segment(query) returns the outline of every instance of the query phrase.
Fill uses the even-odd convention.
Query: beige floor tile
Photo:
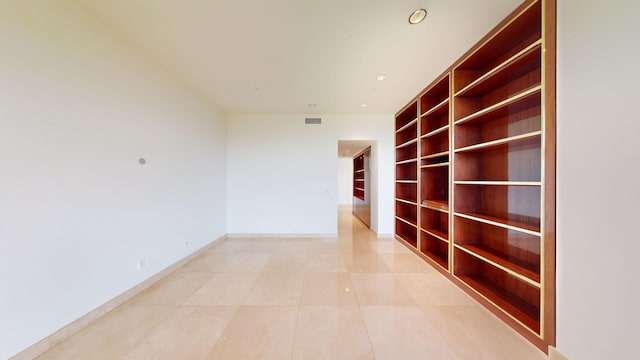
[[[337,359],[458,359],[510,359],[527,360],[544,359],[545,355],[394,239],[380,239],[352,217],[349,211],[340,210],[338,239],[311,239],[295,238],[273,239],[226,239],[180,269],[132,299],[127,304],[106,315],[43,354],[42,359],[148,359]]]
[[[366,240],[353,240],[348,242],[340,242],[340,248],[341,254],[346,255],[375,255],[376,251],[370,246]]]
[[[186,300],[184,304],[191,305],[240,305],[249,292],[258,277],[261,273],[217,273],[212,275],[209,281],[206,283]]]
[[[263,272],[298,273],[303,273],[306,266],[307,255],[298,253],[292,253],[288,254],[273,254],[270,258],[263,270]]]
[[[411,254],[412,252],[403,245],[397,241],[393,239],[378,239],[377,241],[373,241],[369,243],[370,247],[378,254]]]
[[[398,306],[415,305],[414,301],[399,280],[391,273],[369,273],[365,274],[351,274],[351,278],[357,299],[360,306],[387,306],[394,305]]]
[[[544,354],[511,329],[479,306],[425,306],[419,307],[432,324],[438,329],[452,349],[460,359],[469,359],[506,360],[510,359],[529,360],[539,360],[547,358]]]
[[[390,268],[386,265],[384,261],[376,254],[370,254],[365,255],[359,254],[343,254],[344,261],[348,271],[352,273],[386,273],[391,272]]]
[[[235,312],[236,307],[222,307],[182,306],[172,316],[165,321],[139,345],[126,354],[123,360],[144,360],[205,359],[212,349]]]
[[[305,256],[310,253],[310,244],[309,239],[283,239],[280,245],[274,254],[297,254]]]
[[[254,253],[243,253],[235,254],[231,253],[225,254],[214,254],[206,254],[193,260],[182,267],[179,272],[206,272],[210,273],[225,272],[262,272],[272,254]]]
[[[239,307],[210,354],[207,359],[226,360],[259,359],[270,360],[290,359],[294,338],[295,326],[298,310],[298,306],[244,306]]]
[[[321,272],[325,273],[329,272],[340,273],[346,273],[347,269],[342,258],[340,254],[310,254],[307,256],[307,260],[305,268],[305,272]]]
[[[187,273],[175,272],[161,280],[127,302],[127,305],[179,305],[183,303],[208,281],[211,279],[212,274],[204,273]]]
[[[376,359],[381,360],[389,359],[393,360],[400,359],[406,360],[419,359],[458,359],[445,340],[417,307],[362,307],[361,309],[368,333],[375,353]]]
[[[341,250],[340,245],[337,238],[333,238],[329,239],[312,239],[309,244],[309,254],[313,254],[318,255],[322,254],[329,255],[339,255]]]
[[[301,305],[358,305],[349,273],[306,273],[305,275],[301,301]]]
[[[303,273],[262,273],[257,278],[242,303],[244,305],[299,305],[301,297],[304,275]]]
[[[412,253],[406,253],[404,254],[380,254],[379,258],[390,268],[392,272],[399,273],[435,273],[438,271],[414,254]]]
[[[421,274],[395,274],[408,291],[417,305],[475,305],[478,303],[448,280],[438,273],[425,273]]]
[[[247,247],[248,243],[241,239],[225,239],[216,245],[207,252],[209,254],[240,253]]]
[[[362,316],[358,307],[350,306],[346,307],[324,306],[304,306],[299,309],[292,359],[309,360],[316,359],[341,360],[375,359]]]
[[[102,359],[119,359],[140,342],[154,330],[166,319],[176,311],[177,307],[173,306],[127,306],[113,311],[54,347],[37,359],[81,359],[85,360]]]
[[[272,254],[278,252],[282,245],[281,240],[277,239],[269,238],[264,238],[262,239],[251,239],[247,241],[247,246],[243,249],[242,253],[255,253]]]

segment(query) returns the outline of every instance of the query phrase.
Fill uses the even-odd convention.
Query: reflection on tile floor
[[[344,209],[339,211],[339,237],[335,239],[227,239],[118,308],[43,354],[40,359],[375,359],[545,359],[545,355],[497,319],[414,254],[393,239],[379,239]]]

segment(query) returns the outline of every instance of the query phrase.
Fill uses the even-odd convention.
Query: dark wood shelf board
[[[447,151],[443,152],[436,153],[430,154],[421,157],[421,159],[431,159],[435,158],[444,157],[449,155],[449,152]]]
[[[396,198],[395,200],[402,203],[410,205],[418,206],[417,202],[412,201],[400,198]]]
[[[426,110],[421,116],[421,118],[434,115],[440,115],[448,111],[448,107],[449,99],[448,97],[442,101],[431,108]]]
[[[395,133],[399,133],[403,131],[408,129],[409,128],[413,125],[417,125],[417,118],[414,119],[401,127],[395,131],[397,132]]]
[[[413,158],[405,160],[396,162],[396,165],[402,165],[414,163],[414,162],[417,163],[418,158]]]
[[[473,123],[475,124],[506,116],[512,113],[518,112],[534,106],[540,104],[541,90],[541,86],[539,85],[526,90],[519,93],[493,105],[487,107],[459,119],[455,119],[454,125],[460,125],[464,123]]]
[[[542,40],[539,39],[534,42],[513,56],[473,81],[455,94],[457,96],[475,96],[486,91],[489,88],[494,88],[496,83],[503,83],[510,78],[518,77],[509,72],[515,69],[519,70],[518,68],[532,61],[538,60],[538,68],[541,57],[541,50]],[[531,70],[526,68],[520,71],[524,73]]]
[[[474,185],[485,186],[531,186],[538,187],[543,184],[539,181],[500,181],[478,180],[471,180],[469,181],[454,181],[454,185],[469,185],[476,186]]]
[[[408,219],[398,216],[396,216],[396,219],[400,221],[401,221],[406,224],[415,227],[417,230],[417,221],[411,220],[413,219]]]
[[[421,230],[437,238],[441,241],[446,242],[448,243],[448,239],[449,239],[448,233],[446,233],[434,228],[422,227]]]
[[[448,271],[448,258],[447,254],[444,254],[440,252],[423,251],[419,251],[445,270]]]
[[[481,214],[473,213],[464,213],[456,212],[455,215],[466,218],[471,220],[478,221],[492,225],[506,228],[527,233],[536,236],[540,236],[540,229],[539,227],[528,224],[501,218],[494,217]]]
[[[398,239],[403,241],[407,244],[408,244],[414,248],[417,248],[417,239],[411,239],[406,236],[407,235],[399,234],[395,234],[395,237]]]
[[[417,137],[406,141],[400,144],[396,145],[396,148],[402,148],[410,145],[417,142]]]
[[[421,204],[428,208],[436,209],[439,210],[448,211],[449,209],[449,205],[447,200],[432,199],[422,200]]]
[[[448,161],[446,162],[436,163],[425,165],[421,165],[420,167],[421,169],[425,169],[441,167],[447,167],[451,164]]]
[[[541,146],[541,141],[542,131],[535,131],[528,133],[519,135],[477,144],[460,148],[455,150],[456,153],[469,152],[478,152],[494,150],[505,148],[512,150],[519,147]]]
[[[448,131],[449,127],[448,123],[447,125],[441,127],[437,129],[431,131],[425,134],[423,134],[421,135],[421,139],[426,139],[434,136],[439,135],[443,133]]]
[[[499,308],[536,333],[540,334],[540,324],[539,317],[540,309],[535,307],[519,298],[501,289],[494,286],[486,280],[478,276],[457,275],[457,277],[462,281],[478,292]]]
[[[492,262],[502,267],[502,270],[527,279],[530,284],[537,287],[540,287],[540,278],[539,267],[537,270],[535,266],[526,263],[514,257],[494,250],[485,246],[478,244],[455,244],[455,246],[484,261]]]

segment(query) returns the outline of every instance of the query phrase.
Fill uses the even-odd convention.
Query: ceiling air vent
[[[321,118],[305,118],[305,124],[321,124]]]

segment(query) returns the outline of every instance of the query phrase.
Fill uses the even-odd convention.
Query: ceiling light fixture
[[[387,76],[385,74],[381,74],[376,77],[376,78],[378,81],[382,81],[386,79]]]
[[[361,107],[366,108],[367,106],[367,104],[361,104]]]
[[[410,24],[417,24],[421,22],[425,19],[427,15],[427,11],[426,10],[421,8],[416,10],[409,16],[408,20]]]

